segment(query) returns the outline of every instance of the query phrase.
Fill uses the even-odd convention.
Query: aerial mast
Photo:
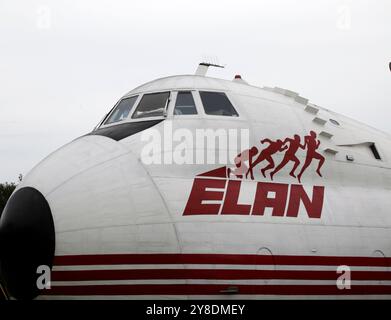
[[[205,76],[207,72],[209,67],[211,67],[224,68],[225,66],[217,64],[205,62],[200,62],[194,75]]]

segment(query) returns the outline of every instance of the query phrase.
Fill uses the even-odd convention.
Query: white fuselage
[[[171,96],[165,119],[152,127],[119,140],[93,134],[78,138],[50,155],[32,170],[18,187],[32,186],[46,197],[52,212],[56,233],[56,245],[51,287],[41,298],[229,298],[312,297],[391,297],[391,141],[390,136],[340,115],[314,105],[293,93],[279,89],[262,89],[244,84],[198,76],[177,76],[154,81],[133,90],[125,96],[170,90]],[[320,144],[317,152],[325,159],[319,176],[316,171],[319,160],[314,158],[299,181],[289,174],[295,162],[290,161],[270,180],[270,170],[263,176],[259,170],[269,164],[264,158],[254,169],[254,179],[234,175],[205,177],[201,174],[223,167],[236,169],[231,156],[221,163],[196,163],[196,153],[209,148],[183,136],[161,148],[162,162],[178,146],[195,163],[144,163],[141,158],[150,131],[157,131],[167,142],[169,131],[174,134],[184,128],[194,140],[198,129],[249,130],[249,147],[256,146],[260,151],[268,145],[263,139],[282,140],[298,135],[302,144],[310,131],[314,131]],[[207,115],[203,111],[199,90],[224,92],[238,112],[238,117]],[[176,92],[182,90],[193,90],[198,115],[173,115]],[[194,203],[216,205],[207,214],[200,208],[191,209],[192,214],[184,214],[192,191],[196,192]],[[319,217],[308,214],[313,201],[314,187],[321,187],[322,195]],[[302,197],[296,213],[292,215],[294,188],[302,188],[310,200],[305,207]],[[237,155],[245,149],[238,145],[217,143],[212,150],[227,149],[228,154]],[[338,288],[337,279],[351,269],[351,288]],[[300,162],[295,175],[300,172],[307,156],[306,149],[299,148],[295,155]],[[283,189],[279,204],[283,209],[274,211],[275,185]],[[193,187],[197,179],[212,181],[210,186],[194,191]],[[276,167],[283,160],[284,152],[277,152],[271,155]],[[377,160],[371,148],[374,144],[381,158]],[[345,264],[348,268],[337,270]]]

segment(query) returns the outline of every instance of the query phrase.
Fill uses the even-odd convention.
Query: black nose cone
[[[31,299],[37,296],[40,291],[37,286],[37,278],[41,275],[37,273],[37,268],[42,265],[52,267],[55,247],[55,233],[53,219],[49,205],[43,195],[36,189],[29,187],[25,187],[16,191],[9,200],[1,216],[0,223],[0,276],[10,294],[17,299]]]

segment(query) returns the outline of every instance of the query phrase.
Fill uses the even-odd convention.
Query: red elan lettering
[[[224,203],[221,214],[229,214],[246,215],[250,215],[251,205],[245,204],[238,204],[238,200],[240,191],[241,181],[229,180],[226,194]]]
[[[184,215],[218,215],[221,207],[221,215],[248,215],[259,216],[264,216],[266,208],[272,208],[272,216],[279,217],[288,217],[297,218],[299,214],[301,202],[305,209],[309,218],[320,218],[322,213],[325,187],[321,186],[313,186],[312,198],[309,197],[302,185],[262,182],[257,183],[253,204],[245,203],[239,203],[239,196],[241,191],[242,181],[211,178],[195,178],[191,192],[183,214]],[[209,202],[214,200],[214,204]],[[272,192],[274,196],[269,195]]]
[[[307,212],[309,218],[320,218],[322,210],[323,205],[324,193],[324,186],[313,186],[312,202],[309,198],[302,185],[292,185],[291,188],[289,203],[287,212],[286,216],[291,217],[297,217],[299,212],[300,201],[302,201]]]
[[[223,198],[226,181],[227,180],[213,179],[195,178],[192,189],[185,209],[183,215],[217,215],[219,211],[221,204],[206,204],[202,201],[214,200],[221,201]],[[213,188],[222,189],[222,191],[211,191],[206,189]]]
[[[253,215],[264,215],[265,207],[272,207],[272,216],[284,216],[287,198],[288,190],[288,184],[272,183],[268,183],[258,182],[256,191],[254,204],[252,212]],[[269,198],[268,195],[269,192],[275,192],[275,198]]]

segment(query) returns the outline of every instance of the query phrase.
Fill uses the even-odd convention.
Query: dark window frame
[[[126,119],[130,119],[130,118],[134,111],[137,100],[138,102],[139,95],[137,94],[138,95],[134,95],[121,98],[110,111],[106,116],[101,123],[101,125],[108,126],[115,124],[119,124],[118,123],[123,121]],[[125,100],[131,99],[134,98],[135,98],[134,102],[126,118],[108,123],[107,122],[112,116],[121,102]]]
[[[138,102],[136,107],[133,110],[132,114],[130,115],[130,119],[133,120],[141,120],[151,118],[163,118],[167,116],[168,107],[169,107],[171,100],[172,94],[171,90],[163,90],[165,91],[150,92],[146,92],[141,95]],[[163,111],[162,115],[158,115],[142,117],[135,117],[135,115],[144,97],[148,95],[160,94],[164,94],[162,93],[168,93],[168,94],[165,106],[163,107]]]
[[[229,97],[226,92],[222,91],[206,90],[199,90],[198,92],[201,104],[202,104],[204,114],[207,116],[216,117],[216,116],[225,117],[229,117],[234,119],[239,118],[240,118],[240,115]],[[208,113],[206,107],[205,109],[205,104],[203,100],[202,93],[206,93],[219,94],[224,96],[229,103],[232,109],[230,110],[234,112],[230,115],[223,115]]]
[[[173,103],[172,110],[172,116],[176,117],[179,116],[187,116],[185,117],[194,116],[199,116],[199,111],[197,107],[196,97],[195,95],[195,91],[193,90],[187,89],[189,90],[184,89],[182,90],[178,90],[174,93],[176,93],[175,98],[175,103]],[[193,101],[194,109],[196,113],[186,114],[176,114],[175,111],[177,106],[178,98],[181,93],[188,93],[190,94]]]

